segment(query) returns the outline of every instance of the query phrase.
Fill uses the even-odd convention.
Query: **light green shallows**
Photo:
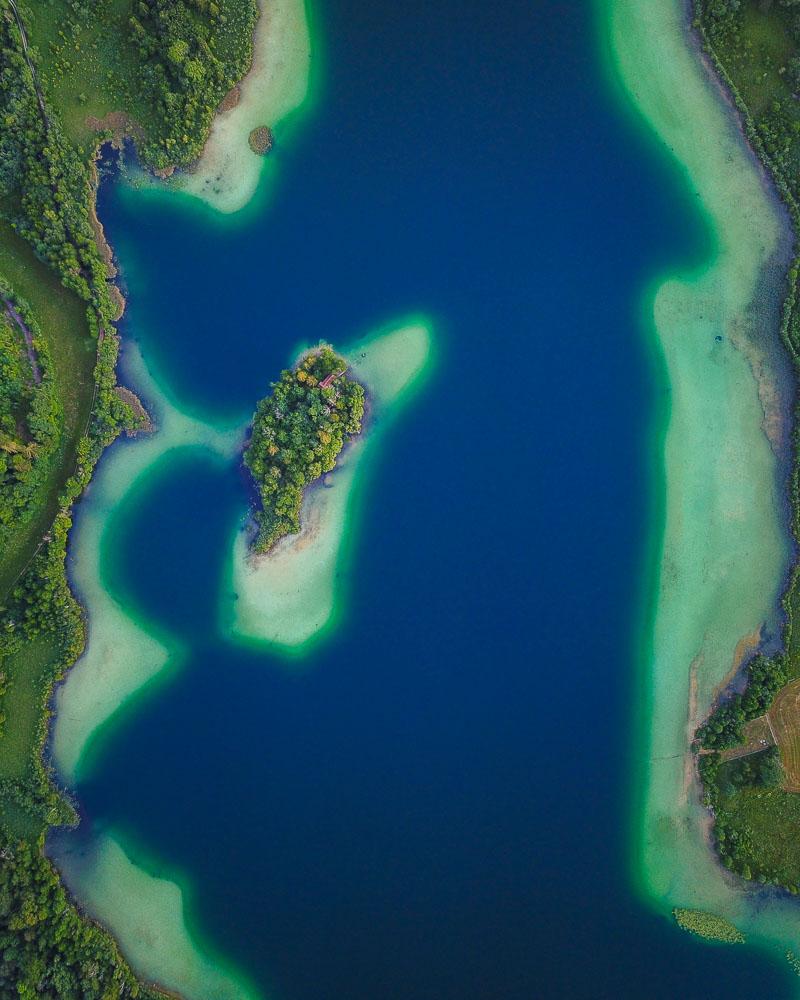
[[[72,784],[92,736],[126,702],[182,655],[178,644],[170,639],[157,639],[135,621],[105,588],[102,573],[102,543],[112,509],[158,464],[182,448],[202,448],[224,461],[232,461],[242,437],[242,427],[222,431],[182,414],[163,397],[138,355],[132,368],[136,385],[151,405],[158,432],[117,446],[98,468],[71,542],[72,579],[89,616],[89,638],[86,650],[58,690],[52,736],[52,755],[62,778]],[[133,863],[111,835],[99,835],[86,850],[77,850],[70,835],[55,834],[48,848],[70,889],[88,912],[111,929],[137,974],[177,992],[189,1000],[247,1000],[254,995],[237,976],[207,955],[186,928],[182,889],[173,881],[154,877]]]
[[[647,713],[641,749],[644,773],[637,841],[637,873],[647,897],[664,911],[675,906],[713,911],[747,932],[749,939],[786,948],[800,943],[800,907],[743,889],[719,867],[707,842],[707,817],[699,802],[687,746],[695,719],[703,717],[734,662],[737,644],[763,627],[775,636],[780,588],[787,567],[788,541],[780,506],[780,478],[776,455],[785,445],[786,428],[780,423],[786,367],[779,344],[778,306],[789,237],[788,225],[720,90],[705,69],[686,29],[684,5],[678,0],[604,0],[602,11],[615,69],[639,112],[678,161],[712,232],[714,244],[708,266],[694,273],[669,277],[659,286],[653,301],[653,319],[669,379],[671,410],[665,443],[665,523],[650,650],[645,664]]]
[[[180,661],[184,651],[172,637],[156,637],[135,621],[104,587],[101,552],[110,512],[162,462],[171,460],[177,449],[198,448],[224,462],[234,461],[242,446],[244,428],[216,428],[180,412],[166,399],[139,356],[135,355],[132,374],[136,385],[153,409],[158,432],[117,446],[100,465],[72,539],[73,581],[88,611],[90,627],[87,649],[57,692],[51,751],[61,776],[70,784],[86,769],[87,750],[95,733],[149,682]],[[336,603],[334,572],[341,568],[344,541],[355,513],[353,499],[363,475],[357,476],[378,427],[418,380],[432,353],[429,328],[418,320],[369,338],[346,353],[354,374],[369,387],[373,407],[367,432],[347,450],[331,489],[320,488],[303,508],[304,530],[281,554],[280,570],[298,591],[298,599],[286,598],[284,578],[278,586],[269,568],[257,570],[246,594],[248,613],[237,622],[241,632],[249,628],[258,638],[302,644],[328,621]],[[183,890],[173,881],[151,875],[131,861],[114,837],[103,833],[81,849],[68,834],[52,837],[50,850],[69,887],[91,915],[110,928],[137,973],[193,1000],[246,1000],[254,995],[239,977],[209,956],[186,927]],[[286,622],[279,636],[273,635],[278,621]],[[308,523],[316,527],[310,540]]]
[[[102,545],[110,513],[158,463],[178,449],[192,447],[204,448],[224,460],[231,461],[241,442],[242,428],[217,429],[182,413],[166,400],[132,345],[132,372],[136,386],[153,409],[158,432],[116,446],[96,470],[87,502],[83,504],[70,542],[71,578],[80,600],[88,610],[89,636],[86,650],[57,691],[51,750],[59,772],[69,783],[74,781],[79,760],[94,732],[132,695],[165,668],[170,658],[181,655],[176,643],[155,638],[133,620],[128,613],[105,589],[102,571]]]
[[[358,473],[382,422],[417,383],[428,363],[432,347],[430,327],[422,320],[382,332],[342,352],[350,366],[350,374],[365,385],[371,402],[364,433],[344,449],[333,472],[327,479],[328,486],[316,486],[308,491],[301,510],[301,533],[284,538],[267,556],[254,557],[248,554],[246,533],[239,529],[234,540],[230,571],[230,586],[223,604],[223,620],[231,623],[234,636],[255,640],[289,650],[302,647],[334,620],[337,598],[337,575],[341,574],[344,549],[359,481]]]
[[[225,968],[225,964],[202,949],[185,925],[185,891],[174,881],[150,874],[131,860],[114,837],[103,834],[93,838],[89,848],[77,849],[67,837],[55,836],[55,859],[71,891],[94,918],[111,928],[127,959],[140,977],[177,993],[187,1000],[260,1000],[260,993],[247,984],[241,975]]]

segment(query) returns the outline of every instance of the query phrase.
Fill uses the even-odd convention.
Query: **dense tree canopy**
[[[271,394],[259,402],[254,419],[252,437],[245,454],[245,461],[258,486],[262,508],[257,514],[259,530],[255,548],[265,552],[282,536],[300,531],[300,511],[304,488],[334,467],[344,443],[349,437],[360,432],[365,400],[364,388],[346,375],[347,363],[327,345],[305,356],[294,370],[283,370],[278,382],[273,384]]]
[[[40,846],[18,841],[0,847],[0,997],[27,1000],[120,1000],[127,997],[152,1000],[162,996],[136,982],[107,934],[81,917],[67,896],[50,864],[42,855]]]

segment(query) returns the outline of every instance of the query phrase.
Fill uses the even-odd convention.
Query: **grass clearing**
[[[0,822],[11,835],[12,840],[26,840],[33,844],[38,840],[39,835],[43,829],[43,823],[39,818],[31,815],[23,806],[11,801],[0,799]]]
[[[52,671],[52,665],[59,655],[58,643],[45,637],[28,643],[23,649],[5,658],[0,665],[7,678],[8,690],[4,698],[5,721],[0,758],[0,781],[23,779],[31,773],[36,746],[38,723],[42,714],[44,682]]]
[[[8,688],[3,700],[3,708],[6,716],[0,748],[0,782],[8,781],[17,782],[26,780],[32,776],[47,682],[59,654],[58,643],[45,637],[28,643],[24,648],[0,662],[0,669],[6,676]],[[7,828],[14,838],[21,838],[35,842],[43,828],[42,820],[12,798],[0,795],[0,823]]]
[[[757,57],[742,62],[746,69],[743,78],[748,89],[748,103],[754,113],[759,114],[767,110],[777,94],[792,96],[784,78],[787,62],[792,57],[793,45],[779,14],[773,11],[764,9],[763,5],[749,5],[745,8],[743,23],[744,46]]]

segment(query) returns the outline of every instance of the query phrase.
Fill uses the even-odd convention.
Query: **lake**
[[[122,334],[137,344],[164,391],[182,408],[215,423],[246,418],[300,343],[351,341],[397,316],[423,311],[435,325],[438,363],[423,392],[381,439],[352,534],[339,626],[300,660],[234,644],[222,633],[219,612],[232,530],[247,510],[248,484],[239,467],[190,450],[157,465],[112,514],[102,555],[104,583],[135,618],[186,649],[180,667],[127,705],[91,745],[75,791],[85,817],[78,839],[110,831],[144,868],[176,877],[187,887],[191,928],[214,951],[275,1000],[487,1000],[789,996],[789,973],[751,951],[702,946],[646,907],[635,890],[632,838],[643,749],[637,745],[638,675],[660,528],[658,452],[669,395],[658,352],[644,316],[645,291],[656,273],[697,263],[709,252],[708,234],[680,175],[645,129],[633,123],[607,74],[598,9],[584,2],[509,0],[501,5],[410,1],[392,8],[359,0],[330,0],[313,11],[318,100],[272,153],[278,165],[273,195],[230,220],[186,202],[105,182],[98,208],[121,264],[130,300]]]

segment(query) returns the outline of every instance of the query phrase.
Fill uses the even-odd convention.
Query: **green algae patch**
[[[200,159],[190,172],[179,175],[169,184],[206,202],[220,213],[233,213],[244,207],[257,191],[262,172],[267,166],[263,154],[267,148],[254,149],[249,138],[265,126],[271,139],[281,123],[304,103],[309,93],[311,66],[311,38],[304,0],[260,0],[261,13],[255,30],[253,65],[239,86],[239,99],[234,105],[216,116]]]
[[[132,367],[137,386],[153,404],[157,433],[119,444],[109,452],[99,467],[71,538],[71,577],[75,590],[89,614],[89,637],[85,651],[57,690],[55,719],[51,739],[51,752],[59,773],[69,784],[75,781],[80,761],[93,735],[135,693],[181,655],[177,643],[154,636],[151,631],[137,623],[105,587],[102,571],[102,546],[112,512],[142,477],[177,449],[201,446],[229,461],[235,453],[241,434],[240,428],[222,431],[184,414],[164,398],[138,355]]]
[[[708,940],[729,943],[744,943],[745,937],[731,922],[724,918],[706,911],[680,908],[674,908],[673,913],[676,922],[680,928],[690,933]]]
[[[796,943],[800,930],[800,913],[789,899],[743,885],[718,865],[709,839],[709,814],[699,802],[690,745],[696,726],[708,713],[717,691],[739,661],[742,643],[762,634],[778,635],[779,599],[790,553],[782,505],[781,460],[788,453],[789,369],[780,344],[780,309],[791,240],[788,222],[716,81],[710,76],[688,31],[685,6],[677,0],[609,0],[603,5],[613,66],[629,100],[679,166],[688,190],[702,212],[712,238],[712,257],[704,268],[663,279],[652,297],[651,322],[669,381],[671,407],[664,445],[664,528],[645,682],[646,741],[636,834],[636,876],[646,898],[663,911],[683,907],[714,913],[747,931],[750,940],[786,949]]]
[[[119,842],[113,836],[102,834],[93,838],[88,845],[75,846],[74,842],[61,834],[54,837],[49,852],[57,864],[69,888],[89,915],[111,931],[131,966],[141,978],[189,1000],[257,1000],[259,994],[244,982],[243,978],[200,947],[187,927],[185,892],[176,881],[151,874],[131,860]]]
[[[350,367],[350,375],[366,387],[369,405],[366,430],[343,450],[335,468],[325,482],[308,490],[302,504],[299,533],[283,538],[267,555],[250,553],[246,530],[237,529],[229,572],[230,585],[224,598],[223,615],[234,636],[296,652],[334,623],[337,603],[337,577],[342,573],[346,554],[346,544],[354,513],[354,502],[367,457],[383,425],[421,379],[432,354],[431,325],[419,320],[388,331],[383,331],[343,352]]]

